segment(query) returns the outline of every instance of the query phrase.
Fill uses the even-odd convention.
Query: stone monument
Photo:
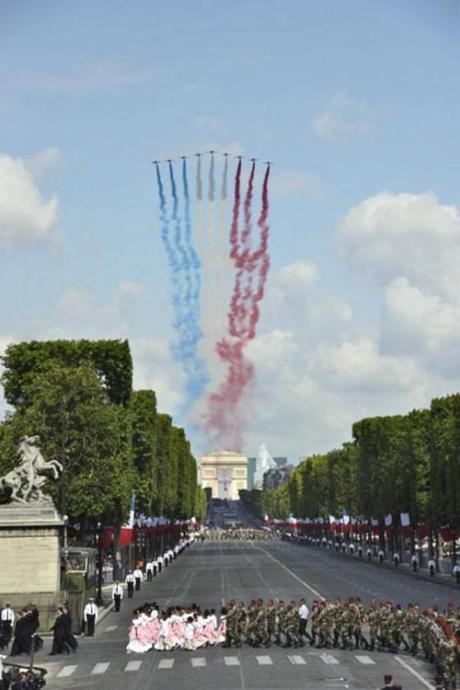
[[[42,628],[46,626],[58,603],[60,594],[60,536],[63,525],[63,521],[56,510],[51,498],[43,493],[42,487],[46,481],[46,473],[50,472],[56,480],[63,466],[55,460],[46,461],[39,449],[39,436],[23,436],[20,441],[17,453],[18,461],[16,468],[0,478],[0,604],[10,603],[13,608],[19,608],[31,602],[36,604],[41,615]]]

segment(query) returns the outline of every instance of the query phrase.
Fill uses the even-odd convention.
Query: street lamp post
[[[96,602],[98,606],[102,604],[102,570],[103,566],[102,549],[102,523],[98,521],[97,526],[97,532],[98,554],[98,567],[97,590],[97,598]]]
[[[68,525],[69,519],[67,515],[63,515],[63,524],[64,522],[63,529],[63,545],[64,549],[68,549]]]

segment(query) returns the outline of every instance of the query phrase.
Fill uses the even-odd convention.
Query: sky
[[[459,181],[460,125],[460,4],[455,0],[314,0],[237,0],[226,2],[172,0],[167,3],[109,1],[64,3],[48,0],[0,0],[0,291],[0,350],[19,340],[62,338],[129,338],[133,354],[135,387],[155,389],[160,409],[185,426],[195,454],[214,449],[199,424],[203,400],[184,410],[185,375],[170,351],[174,337],[169,266],[161,240],[157,195],[150,160],[215,148],[273,161],[270,194],[270,270],[256,337],[246,350],[256,370],[255,383],[244,401],[244,451],[253,456],[264,442],[273,455],[287,455],[294,464],[307,455],[332,449],[351,439],[351,423],[366,416],[402,413],[429,405],[430,398],[460,391],[460,185]]]

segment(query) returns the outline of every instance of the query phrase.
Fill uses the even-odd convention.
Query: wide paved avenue
[[[161,605],[197,603],[217,609],[231,598],[246,601],[255,597],[289,599],[307,598],[308,604],[316,597],[361,596],[366,606],[372,594],[380,598],[392,598],[403,604],[417,599],[423,607],[437,602],[440,607],[459,596],[455,590],[373,565],[344,559],[335,554],[284,542],[267,543],[239,542],[205,542],[193,546],[150,585],[146,583],[133,600],[123,599],[121,614],[110,612],[98,627],[94,639],[82,639],[77,654],[48,662],[49,641],[35,663],[45,665],[50,669],[47,687],[95,690],[119,690],[215,688],[226,690],[284,690],[336,688],[370,690],[381,686],[384,672],[391,672],[405,690],[419,690],[432,687],[432,669],[419,658],[385,653],[318,649],[308,646],[298,649],[269,648],[255,649],[244,645],[241,649],[208,648],[195,651],[151,652],[144,655],[126,655],[127,633],[133,607],[145,601],[155,600]]]

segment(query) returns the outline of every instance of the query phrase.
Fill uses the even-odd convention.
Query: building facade
[[[232,500],[239,500],[239,490],[248,489],[248,459],[246,455],[229,451],[216,451],[216,452],[204,454],[201,459],[201,468],[200,472],[201,482],[201,486],[205,489],[210,487],[212,494],[212,498],[216,498]]]
[[[292,465],[282,465],[275,469],[271,469],[264,473],[263,480],[263,490],[267,491],[270,490],[279,488],[285,484],[288,480],[289,476],[293,469],[294,469]]]

